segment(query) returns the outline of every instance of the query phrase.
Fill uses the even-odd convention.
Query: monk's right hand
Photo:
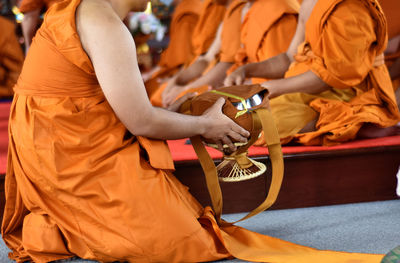
[[[245,68],[246,67],[242,66],[238,68],[225,78],[224,82],[224,86],[241,85],[243,84],[246,78],[246,73]]]
[[[225,98],[219,98],[215,104],[206,111],[205,111],[201,117],[205,119],[207,127],[201,135],[205,138],[211,140],[218,146],[219,150],[223,151],[223,145],[226,144],[232,152],[236,151],[236,147],[232,141],[246,143],[250,133],[246,130],[237,124],[228,117],[222,112],[222,108],[225,102]]]

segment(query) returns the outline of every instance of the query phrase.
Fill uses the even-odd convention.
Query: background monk
[[[21,24],[24,38],[25,40],[25,54],[26,54],[31,44],[33,38],[39,25],[40,21],[40,16],[44,8],[46,11],[51,5],[55,3],[60,0],[22,0],[19,7],[20,11],[25,15]]]
[[[251,62],[255,62],[266,59],[284,52],[288,47],[296,29],[299,4],[296,0],[256,0],[250,2],[244,7],[244,1],[236,1],[231,4],[224,19],[219,58],[219,63],[201,77],[194,81],[184,86],[177,85],[170,87],[170,92],[164,92],[165,98],[166,96],[164,105],[167,105],[186,92],[201,91],[206,90],[201,86],[206,85],[215,88],[222,86],[223,80],[228,72],[241,65]]]
[[[225,80],[225,85],[241,84],[246,77],[260,77],[273,79],[262,84],[270,91],[271,107],[283,143],[292,141],[307,145],[334,144],[354,139],[367,122],[376,127],[389,127],[395,125],[400,119],[399,113],[389,75],[383,60],[383,52],[386,46],[386,21],[378,3],[374,0],[358,0],[326,1],[304,0],[301,7],[298,28],[287,52],[262,62],[245,65],[234,72]]]
[[[202,116],[186,116],[152,106],[148,100],[137,62],[134,41],[122,20],[131,10],[138,11],[144,10],[147,3],[143,0],[67,0],[56,4],[48,11],[43,24],[37,33],[24,64],[23,70],[16,86],[9,122],[9,154],[5,186],[6,203],[2,226],[2,238],[12,251],[10,257],[17,261],[49,262],[74,256],[106,262],[122,261],[137,262],[204,262],[233,256],[246,260],[264,262],[282,262],[339,263],[352,262],[371,263],[380,261],[384,255],[368,255],[316,250],[252,232],[239,227],[223,223],[218,224],[211,209],[201,207],[188,191],[171,173],[174,167],[167,145],[162,139],[174,139],[197,135],[211,139],[220,145],[225,143],[234,149],[231,139],[244,142],[250,134],[220,112],[225,100],[221,99]],[[179,107],[179,102],[170,109]]]
[[[173,13],[169,33],[169,43],[167,49],[162,52],[160,60],[157,66],[149,72],[142,75],[149,97],[153,92],[153,90],[157,88],[161,79],[170,77],[176,73],[183,65],[187,65],[195,58],[194,48],[191,41],[193,32],[198,21],[201,9],[202,3],[200,0],[181,0],[172,2],[177,5],[176,6]]]
[[[16,83],[21,70],[24,58],[22,50],[15,33],[15,24],[4,17],[0,16],[0,82],[0,98],[9,97],[13,96],[13,92],[12,88]]]
[[[163,106],[167,106],[188,91],[197,91],[201,92],[207,90],[210,86],[214,88],[221,86],[226,75],[226,71],[231,67],[234,62],[235,53],[240,49],[240,36],[239,34],[242,22],[251,4],[251,3],[244,0],[235,0],[230,3],[223,20],[220,34],[217,35],[210,49],[204,57],[204,59],[208,61],[209,66],[206,72],[197,78],[190,79],[184,74],[188,74],[188,70],[180,72],[180,76],[179,76],[163,90],[162,95]],[[184,77],[188,80],[183,81]]]
[[[146,84],[146,89],[149,90],[149,87],[153,91],[149,96],[152,104],[156,106],[163,106],[162,98],[162,94],[166,88],[176,84],[183,85],[201,76],[208,66],[210,62],[214,61],[220,47],[220,40],[219,36],[221,33],[221,25],[226,9],[229,4],[230,0],[204,0],[199,19],[192,36],[192,43],[195,55],[195,58],[185,68],[163,83],[159,83],[156,87],[152,86],[150,87]]]

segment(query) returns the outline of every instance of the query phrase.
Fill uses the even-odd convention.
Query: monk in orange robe
[[[251,3],[244,0],[235,0],[230,3],[223,19],[220,34],[217,34],[207,54],[205,54],[204,59],[208,61],[208,69],[201,76],[189,78],[190,77],[184,76],[189,72],[181,72],[177,79],[163,90],[160,89],[159,94],[162,96],[163,106],[167,106],[187,92],[202,92],[208,90],[208,87],[216,87],[221,86],[226,75],[226,71],[231,67],[234,62],[235,53],[240,49],[240,36],[239,34],[242,21],[248,10]],[[183,77],[187,79],[186,81],[182,81]]]
[[[269,0],[255,0],[252,6],[246,16],[242,25],[241,32],[241,49],[235,54],[235,65],[228,71],[230,73],[237,68],[245,64],[259,62],[265,60],[282,53],[287,50],[296,30],[297,24],[297,16],[299,9],[299,5],[296,0],[288,0],[284,1],[278,0],[273,1]],[[253,83],[258,83],[266,80],[257,79],[253,79]]]
[[[149,97],[153,92],[158,86],[160,79],[171,77],[174,74],[183,66],[188,64],[195,58],[194,48],[191,41],[193,32],[198,21],[202,4],[201,0],[181,0],[176,6],[172,18],[169,33],[170,40],[167,49],[162,52],[160,60],[157,66],[149,72],[142,75]]]
[[[172,76],[155,86],[154,85],[149,87],[146,82],[146,90],[152,89],[149,93],[150,100],[152,104],[159,107],[163,106],[162,98],[162,94],[167,87],[177,84],[182,85],[187,83],[201,76],[213,59],[216,53],[218,53],[219,47],[218,37],[221,31],[221,25],[226,9],[229,4],[230,0],[205,0],[203,3],[199,19],[194,30],[192,37],[192,43],[195,57],[188,65]]]
[[[131,11],[145,10],[147,0],[68,0],[58,3],[48,11],[43,24],[37,33],[24,64],[23,70],[16,86],[9,122],[9,154],[5,186],[6,203],[2,225],[2,238],[11,250],[10,257],[18,262],[30,261],[47,262],[75,256],[105,262],[121,261],[138,262],[205,262],[233,256],[241,259],[260,262],[333,263],[357,262],[366,263],[378,263],[384,255],[374,255],[316,250],[252,232],[219,220],[219,226],[210,207],[202,208],[187,190],[172,174],[174,167],[165,139],[175,139],[200,135],[218,143],[228,144],[233,151],[234,146],[229,138],[244,142],[250,134],[220,112],[225,100],[220,100],[201,116],[189,116],[172,112],[180,106],[178,101],[169,111],[152,106],[149,102],[137,63],[133,38],[121,20]]]
[[[262,62],[246,65],[233,72],[225,81],[225,85],[241,84],[246,77],[264,77],[272,80],[263,83],[270,93],[272,111],[283,143],[292,141],[307,145],[329,145],[336,144],[356,138],[359,132],[364,126],[389,127],[399,122],[400,117],[389,75],[383,59],[383,53],[387,44],[386,20],[378,2],[374,0],[330,0],[324,1],[306,0],[302,3],[299,20],[299,25],[287,52]]]
[[[5,18],[0,16],[0,82],[0,98],[9,97],[13,96],[13,92],[12,88],[15,84],[21,71],[24,58],[21,47],[17,39],[15,32],[15,24]]]
[[[187,92],[202,92],[208,89],[203,86],[214,88],[221,87],[226,74],[239,65],[252,61],[263,60],[281,53],[287,50],[289,44],[295,32],[297,21],[297,13],[300,6],[296,0],[283,1],[259,0],[247,2],[247,6],[244,6],[245,1],[238,1],[233,2],[229,7],[223,22],[223,28],[221,36],[221,46],[219,54],[219,62],[209,71],[201,77],[190,83],[184,86],[176,85],[170,88],[175,90],[162,96],[167,96],[166,105]],[[246,55],[248,51],[250,58]],[[241,32],[240,36],[237,32]]]
[[[19,7],[20,11],[25,15],[21,24],[24,38],[25,40],[25,53],[27,53],[33,38],[35,34],[39,24],[41,12],[43,9],[47,9],[59,0],[22,0]]]

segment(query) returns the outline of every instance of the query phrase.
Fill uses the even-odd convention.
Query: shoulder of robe
[[[308,41],[312,42],[312,39],[318,39],[320,35],[324,32],[326,24],[336,24],[336,33],[343,33],[343,36],[348,33],[352,33],[356,34],[362,31],[369,32],[376,35],[378,50],[381,50],[385,45],[387,35],[386,30],[386,21],[379,5],[376,0],[326,0],[322,1],[318,1],[313,8],[310,16],[306,23],[306,37]],[[308,1],[312,2],[314,0],[306,0],[302,3]],[[351,30],[356,28],[359,30]]]
[[[68,60],[84,71],[89,74],[94,74],[94,68],[88,56],[82,47],[80,39],[76,29],[76,10],[81,0],[63,0],[52,5],[51,7],[47,12],[43,24],[38,32],[42,36],[51,42],[62,55]]]

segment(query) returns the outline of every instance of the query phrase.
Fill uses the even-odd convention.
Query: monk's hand
[[[185,90],[185,86],[173,85],[169,86],[168,85],[164,91],[163,90],[162,97],[162,102],[164,107],[167,108],[175,101],[179,94]]]
[[[246,71],[244,66],[240,67],[234,71],[228,76],[226,78],[224,81],[224,86],[241,85],[243,84],[246,78]]]
[[[222,108],[225,103],[225,99],[220,97],[215,104],[206,111],[205,111],[201,117],[205,120],[206,127],[201,135],[205,138],[210,140],[214,142],[218,147],[220,151],[224,151],[223,146],[224,144],[228,145],[230,151],[234,152],[237,148],[232,141],[246,143],[250,133],[246,130],[237,124],[228,117],[222,112]]]
[[[167,110],[175,112],[178,112],[179,109],[182,104],[186,101],[198,95],[197,93],[188,93],[178,99],[173,103],[169,106],[168,105]]]

